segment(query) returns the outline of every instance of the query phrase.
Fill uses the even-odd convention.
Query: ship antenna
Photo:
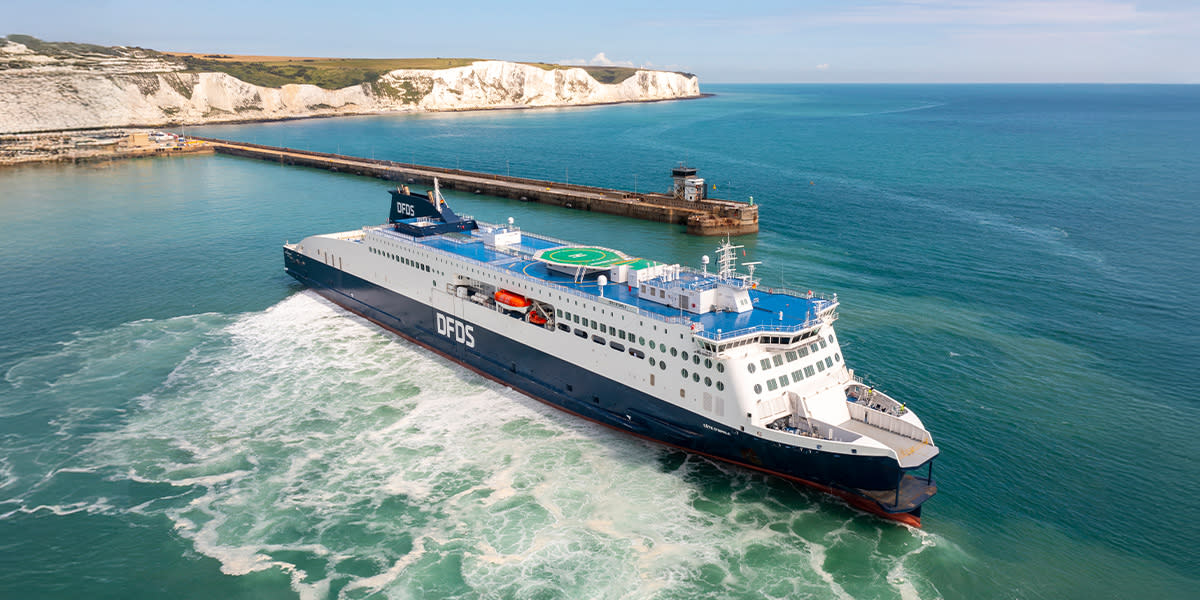
[[[730,238],[727,235],[719,247],[717,251],[719,271],[717,276],[721,279],[726,280],[733,279],[736,275],[737,262],[735,250],[744,246],[736,246],[731,244]]]

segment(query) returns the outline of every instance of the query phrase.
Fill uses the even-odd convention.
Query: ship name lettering
[[[709,425],[705,423],[701,423],[702,427],[710,430],[727,436],[732,435],[728,432]]]
[[[410,204],[399,202],[396,203],[397,213],[399,214],[411,216],[415,216],[415,207]]]
[[[443,335],[457,342],[471,348],[475,348],[475,340],[473,336],[473,326],[448,316],[441,313],[437,313],[436,318],[437,330],[438,334]]]

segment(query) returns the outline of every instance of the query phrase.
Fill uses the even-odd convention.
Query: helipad
[[[615,250],[599,247],[562,247],[539,251],[534,257],[541,262],[565,267],[603,269],[638,260]]]

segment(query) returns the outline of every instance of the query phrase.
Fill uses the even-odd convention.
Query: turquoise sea
[[[920,531],[881,521],[805,488],[643,442],[573,418],[435,357],[303,290],[282,271],[282,242],[384,221],[387,184],[375,180],[220,156],[0,170],[0,598],[880,598],[1195,598],[1200,585],[1200,266],[1200,86],[1048,85],[705,85],[705,99],[586,108],[360,117],[190,128],[187,133],[646,191],[668,188],[670,168],[684,160],[717,186],[714,196],[759,202],[762,231],[739,239],[766,283],[840,294],[840,336],[848,365],[919,412],[943,451],[934,468],[941,492],[926,504]],[[458,211],[556,236],[696,266],[717,240],[685,236],[681,228],[470,195],[449,195]]]

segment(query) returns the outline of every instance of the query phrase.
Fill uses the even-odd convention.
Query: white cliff
[[[273,88],[250,84],[224,73],[184,73],[182,64],[158,53],[123,48],[119,56],[44,56],[16,42],[0,39],[0,133],[129,126],[148,126],[371,113],[561,106],[687,98],[700,95],[697,77],[671,72],[640,70],[621,82],[601,84],[582,68],[550,68],[500,61],[479,61],[467,66],[438,70],[404,69],[387,72],[376,81],[330,90],[302,83]]]

